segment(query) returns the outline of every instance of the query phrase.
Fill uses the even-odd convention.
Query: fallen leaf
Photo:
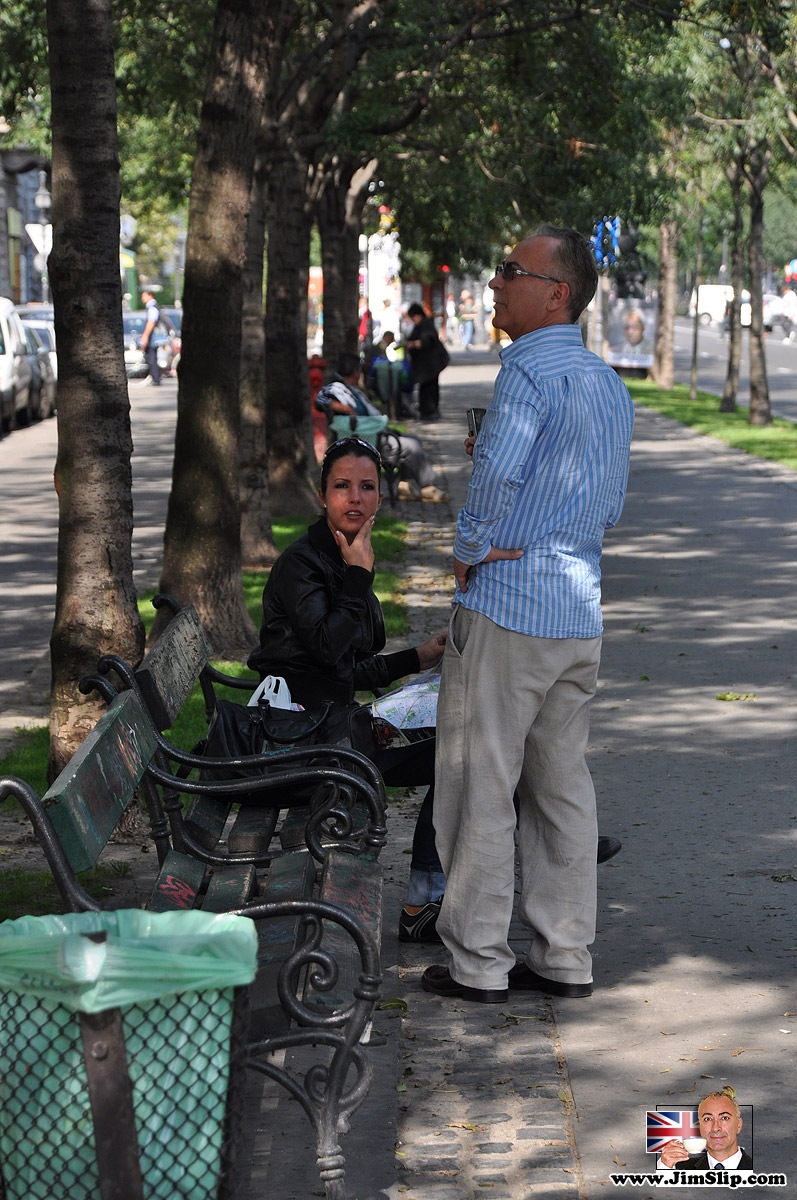
[[[459,1128],[474,1132],[485,1132],[486,1127],[478,1124],[463,1122],[453,1122],[451,1123],[447,1123],[447,1128]]]
[[[384,1000],[377,1006],[381,1010],[399,1010],[403,1012],[408,1012],[408,1005],[407,1001],[400,997],[392,997]]]

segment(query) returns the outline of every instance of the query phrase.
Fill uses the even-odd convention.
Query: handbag
[[[239,704],[225,699],[217,699],[201,754],[207,758],[238,759],[255,755],[265,755],[296,747],[308,747],[308,757],[290,765],[292,770],[323,761],[312,754],[312,748],[339,746],[354,749],[372,759],[378,747],[374,734],[372,717],[369,708],[354,702],[345,705],[329,701],[310,709],[294,710],[275,707],[266,700],[261,700],[256,706]],[[240,779],[267,772],[266,765],[254,773],[251,767],[210,767],[202,772],[204,778]],[[234,799],[239,802],[283,807],[284,797],[279,788],[275,793],[257,792],[236,794]],[[310,792],[318,785],[313,782]]]
[[[441,340],[437,338],[430,348],[430,360],[435,374],[440,374],[449,364],[450,360],[450,356],[447,349]]]

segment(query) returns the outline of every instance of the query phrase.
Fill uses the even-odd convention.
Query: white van
[[[692,291],[689,307],[689,315],[693,318],[698,311],[700,323],[705,326],[712,323],[721,324],[725,315],[726,305],[733,297],[733,288],[729,285],[705,284]]]
[[[0,296],[0,433],[13,429],[19,420],[23,423],[30,423],[31,413],[32,370],[27,355],[27,346],[23,326],[12,301]]]

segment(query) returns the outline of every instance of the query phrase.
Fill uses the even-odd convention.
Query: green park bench
[[[220,854],[199,845],[173,845],[166,808],[180,802],[180,789],[189,783],[164,768],[161,739],[137,691],[131,688],[112,697],[107,710],[42,798],[22,779],[0,777],[0,801],[13,795],[28,816],[69,912],[100,911],[102,906],[84,889],[79,875],[95,865],[134,798],[143,804],[158,853],[158,870],[143,907],[156,912],[200,909],[243,914],[254,919],[258,934],[258,971],[248,995],[251,1017],[247,1037],[246,1065],[262,1075],[279,1080],[303,1107],[315,1129],[318,1166],[329,1200],[345,1197],[344,1168],[338,1135],[369,1090],[371,1072],[365,1045],[380,984],[381,877],[375,857],[331,844],[315,845],[320,861],[306,847]],[[273,1058],[278,1050],[315,1046],[324,1061],[301,1080]],[[262,787],[290,788],[292,771],[290,766],[273,774]],[[244,779],[223,785],[232,789],[248,786]],[[297,783],[307,778],[295,767],[292,774]],[[339,771],[349,786],[357,778]]]

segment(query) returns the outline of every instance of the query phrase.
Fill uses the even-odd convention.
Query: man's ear
[[[550,296],[548,305],[551,311],[559,311],[563,308],[567,307],[570,301],[571,291],[570,285],[565,281],[560,281],[555,287]]]

